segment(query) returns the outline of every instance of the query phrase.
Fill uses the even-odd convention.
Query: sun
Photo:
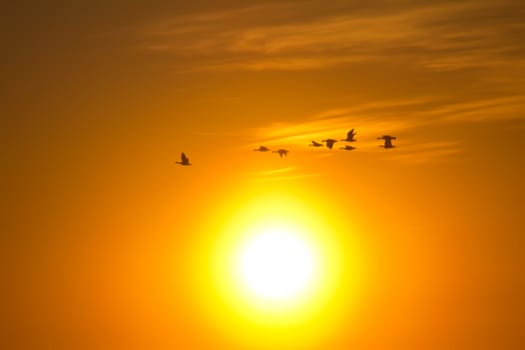
[[[251,319],[265,320],[296,320],[303,319],[326,300],[333,291],[340,268],[339,260],[340,255],[333,239],[332,229],[324,221],[319,212],[308,207],[301,198],[284,194],[266,193],[238,203],[234,215],[226,219],[220,234],[215,242],[212,264],[216,287],[232,307]]]
[[[326,210],[319,198],[302,189],[291,187],[274,189],[262,186],[251,191],[240,191],[238,197],[231,197],[217,208],[212,220],[203,221],[202,240],[197,241],[199,254],[195,254],[195,272],[191,275],[195,280],[194,296],[199,299],[200,313],[208,315],[215,328],[240,344],[240,348],[254,348],[262,344],[269,348],[286,348],[285,344],[304,344],[327,337],[338,322],[348,317],[347,307],[357,300],[361,265],[358,252],[359,242],[354,240],[335,209]]]
[[[309,287],[315,278],[316,268],[316,259],[314,250],[300,233],[288,227],[279,226],[275,227],[262,227],[252,233],[240,247],[237,264],[239,280],[246,289],[257,298],[264,300],[284,300],[296,297]]]
[[[347,239],[352,235],[347,230],[342,236],[339,218],[335,209],[327,211],[320,201],[303,190],[260,187],[250,192],[229,199],[214,213],[214,219],[203,223],[203,240],[199,241],[199,253],[195,257],[195,294],[202,308],[200,312],[209,315],[213,325],[246,348],[253,348],[254,343],[277,344],[273,348],[284,348],[283,342],[305,342],[326,336],[336,321],[348,316],[343,311],[348,303],[354,300],[358,264],[356,250],[357,245]]]

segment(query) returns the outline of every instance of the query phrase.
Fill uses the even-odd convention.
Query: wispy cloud
[[[392,69],[399,67],[425,69],[427,89],[419,95],[417,91],[408,98],[379,99],[372,103],[358,103],[350,108],[344,103],[304,118],[300,121],[273,122],[249,131],[251,146],[305,146],[312,140],[328,138],[343,139],[350,128],[357,129],[360,151],[378,150],[376,137],[386,133],[402,136],[398,140],[402,145],[396,153],[397,159],[415,162],[428,161],[460,154],[464,148],[455,140],[443,140],[435,132],[422,142],[417,135],[447,123],[467,123],[525,119],[525,96],[522,92],[525,84],[525,11],[520,1],[508,0],[404,2],[374,1],[364,4],[345,4],[337,11],[324,2],[313,0],[305,2],[270,3],[239,8],[158,19],[141,29],[142,49],[171,57],[180,71],[224,71],[301,70],[322,69],[357,63],[392,65]],[[460,83],[458,89],[449,89],[444,84]],[[432,77],[444,77],[433,86]],[[396,77],[398,85],[409,84]],[[380,85],[381,80],[370,80]],[[282,176],[292,175],[291,170]]]
[[[290,3],[262,5],[224,11],[181,16],[162,20],[148,26],[143,31],[143,49],[172,55],[182,60],[190,58],[185,68],[189,70],[254,70],[277,69],[294,70],[313,69],[354,62],[394,60],[406,61],[435,70],[453,70],[471,67],[507,65],[524,61],[525,46],[523,12],[518,5],[511,1],[492,2],[486,1],[472,1],[457,3],[441,3],[394,8],[370,5],[368,11],[344,11],[340,14],[326,13],[314,14],[312,10],[316,6],[316,1],[307,3]]]
[[[390,154],[390,159],[400,161],[411,163],[428,163],[446,159],[447,161],[451,160],[453,156],[458,156],[464,149],[460,143],[456,141],[435,141],[433,142],[423,142],[419,143],[405,144],[397,150],[397,152]]]
[[[281,168],[277,169],[260,171],[253,174],[254,176],[263,177],[268,176],[272,176],[277,175],[275,174],[281,175],[285,173],[289,173],[296,169],[294,168],[296,167],[284,167],[286,168]]]
[[[303,122],[277,123],[266,125],[252,132],[256,137],[253,144],[283,145],[307,148],[305,146],[312,140],[320,141],[325,138],[343,139],[350,128],[356,128],[360,152],[377,152],[379,142],[376,137],[385,134],[402,136],[397,142],[400,146],[395,159],[413,162],[426,162],[461,153],[464,148],[458,140],[442,140],[443,133],[432,132],[436,127],[446,131],[446,124],[489,122],[518,119],[525,120],[525,96],[510,96],[456,101],[449,99],[426,98],[391,101],[383,101],[346,108],[331,109],[308,117]],[[425,142],[420,140],[426,138]]]
[[[440,121],[455,122],[469,122],[496,121],[514,119],[525,119],[525,95],[516,95],[512,96],[498,96],[491,98],[486,98],[474,100],[470,100],[445,104],[423,112],[424,117]]]
[[[319,177],[327,174],[326,173],[318,172],[312,172],[306,173],[302,170],[294,166],[285,167],[276,169],[258,171],[247,174],[248,178],[252,181],[259,182],[265,182],[286,181],[303,179]]]
[[[313,178],[320,177],[324,175],[327,175],[327,173],[298,173],[294,174],[291,174],[271,176],[265,177],[253,177],[252,180],[256,182],[266,182],[287,181],[291,181],[303,179]]]
[[[417,99],[409,99],[393,101],[380,101],[370,104],[364,104],[348,108],[331,109],[306,118],[306,122],[296,123],[278,123],[261,128],[258,132],[259,137],[267,142],[290,143],[323,137],[343,137],[349,128],[356,128],[360,135],[375,135],[387,132],[397,132],[420,127],[435,123],[497,121],[515,119],[525,119],[525,94],[512,96],[487,98],[467,99],[456,101],[449,99],[424,97]]]

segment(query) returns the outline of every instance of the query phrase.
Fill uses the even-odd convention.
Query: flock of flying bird
[[[318,142],[312,140],[309,146],[314,147],[322,147],[326,145],[330,149],[332,149],[335,143],[339,141],[352,142],[356,142],[355,138],[356,134],[353,128],[347,134],[346,139],[337,140],[329,138]],[[271,151],[267,146],[261,146],[253,151],[262,152],[269,152],[278,153],[280,157],[286,156],[291,151],[284,149],[280,149]],[[392,140],[396,140],[396,136],[384,135],[383,136],[376,138],[384,141],[384,145],[379,146],[387,149],[396,147],[392,144]],[[185,166],[193,165],[189,162],[189,158],[188,158],[183,151],[181,154],[181,160],[174,163],[179,164]],[[340,149],[348,151],[356,149],[357,148],[350,145],[345,145],[345,147],[340,147]]]

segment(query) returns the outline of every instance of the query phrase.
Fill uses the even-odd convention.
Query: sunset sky
[[[1,276],[0,349],[292,349],[303,350],[326,349],[524,349],[525,343],[525,7],[522,0],[439,1],[380,0],[232,1],[21,1],[2,5],[2,29],[0,129]],[[294,261],[294,249],[310,268],[309,284],[303,291],[275,302],[250,290],[254,284],[276,294],[281,292],[246,270],[258,252],[256,236],[283,231],[290,234],[280,253]],[[352,127],[357,133],[352,152],[339,149],[348,143],[340,141],[332,148],[307,146],[312,140],[343,139]],[[378,136],[396,135],[395,148],[383,149]],[[253,152],[259,146],[291,151],[285,158],[271,152]],[[193,166],[176,166],[182,151],[188,156]]]

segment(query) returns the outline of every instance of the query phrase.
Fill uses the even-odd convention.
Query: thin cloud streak
[[[405,144],[397,150],[399,151],[390,155],[390,160],[401,161],[409,163],[427,163],[442,160],[450,161],[453,156],[458,156],[464,149],[462,145],[458,142],[450,141],[441,142],[427,142],[421,143]]]
[[[460,101],[442,100],[433,100],[429,98],[377,102],[349,108],[341,108],[328,110],[314,115],[299,123],[275,123],[250,132],[257,136],[255,144],[282,145],[307,147],[311,140],[319,141],[326,138],[342,139],[350,128],[354,128],[357,132],[358,147],[360,152],[372,152],[377,151],[377,137],[384,134],[405,135],[403,139],[395,144],[400,146],[397,155],[397,159],[415,162],[429,161],[449,155],[461,153],[464,149],[455,141],[427,141],[427,143],[415,143],[411,140],[409,135],[417,135],[422,129],[450,123],[470,123],[489,122],[505,120],[525,120],[525,96],[508,96]]]
[[[262,176],[260,177],[268,176],[272,176],[278,174],[288,173],[296,169],[294,168],[296,167],[284,167],[286,168],[274,169],[275,170],[260,171],[253,174],[251,175],[258,176]]]
[[[317,114],[300,123],[276,123],[259,129],[254,132],[258,137],[258,141],[270,144],[307,144],[312,140],[319,140],[331,137],[338,139],[343,139],[350,128],[354,128],[358,131],[357,138],[360,142],[364,138],[381,134],[385,132],[397,132],[415,127],[412,118],[398,118],[399,113],[393,113],[390,109],[402,106],[413,108],[428,101],[427,99],[412,99],[403,101],[386,101],[382,103],[367,104],[350,108],[331,109]]]
[[[432,70],[454,70],[466,68],[511,65],[525,61],[523,54],[525,50],[522,19],[518,10],[514,16],[501,14],[505,5],[512,5],[503,1],[499,5],[482,1],[478,2],[450,3],[417,6],[406,8],[382,10],[378,7],[362,13],[347,12],[340,15],[301,15],[309,5],[293,3],[263,5],[212,13],[180,16],[153,24],[143,29],[144,49],[169,54],[175,57],[195,57],[198,65],[185,67],[190,70],[290,70],[318,69],[347,63],[392,60],[409,61]]]
[[[324,176],[328,174],[329,173],[323,172],[325,173],[310,173],[304,174],[288,175],[280,176],[262,177],[258,177],[252,178],[253,181],[258,182],[265,182],[284,181],[288,181],[304,179],[313,178]]]
[[[258,130],[259,142],[276,143],[294,143],[329,137],[343,137],[350,128],[355,128],[358,133],[357,138],[360,139],[367,136],[373,136],[385,133],[395,133],[424,126],[435,123],[458,122],[476,122],[521,119],[525,119],[525,96],[508,96],[470,100],[458,102],[454,101],[432,100],[428,98],[394,101],[387,101],[349,108],[344,108],[328,110],[308,118],[306,122],[298,123],[279,123],[262,128]]]
[[[319,177],[324,175],[327,173],[301,173],[296,166],[287,166],[287,167],[269,170],[257,171],[246,175],[253,181],[258,182],[266,182],[281,181],[302,179],[315,177]]]

